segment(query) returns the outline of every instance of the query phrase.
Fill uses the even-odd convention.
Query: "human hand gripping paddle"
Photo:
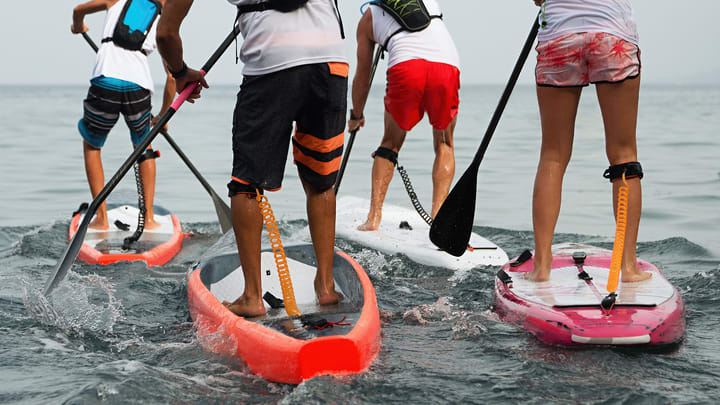
[[[478,169],[519,76],[530,52],[538,32],[538,17],[534,17],[533,25],[507,84],[490,122],[480,146],[471,163],[449,194],[433,220],[429,234],[431,241],[441,249],[455,256],[461,256],[467,248],[471,236],[475,210]]]
[[[195,82],[186,86],[170,107],[161,116],[148,134],[126,160],[115,174],[90,204],[83,220],[78,227],[77,231],[67,248],[62,258],[57,264],[52,275],[47,281],[44,292],[46,296],[50,294],[64,278],[75,259],[81,247],[91,220],[98,208],[126,174],[149,145],[196,88],[199,84]],[[205,75],[214,65],[239,33],[239,27],[236,23],[231,32],[203,66],[201,72]]]
[[[231,211],[227,204],[223,201],[195,167],[169,134],[163,127],[160,132],[175,151],[209,194],[213,202],[221,229],[224,234],[226,232],[232,228]],[[87,32],[81,32],[84,38],[92,49],[97,52],[98,48],[94,41],[88,36]]]
[[[350,153],[351,152],[355,137],[359,129],[359,128],[352,131],[351,132],[343,158],[339,170],[336,182],[334,189],[335,194],[339,193],[338,192],[339,188],[345,169],[347,165]],[[371,85],[375,75],[379,61],[382,55],[383,49],[382,47],[378,46],[374,58],[370,76],[369,85]]]

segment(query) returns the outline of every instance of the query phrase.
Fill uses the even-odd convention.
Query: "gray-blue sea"
[[[81,140],[76,129],[87,86],[48,87],[0,86],[0,312],[0,403],[44,404],[145,403],[464,403],[715,404],[720,398],[720,88],[642,86],[638,131],[639,159],[645,171],[639,257],[655,264],[682,293],[687,309],[687,334],[681,345],[662,352],[606,348],[572,349],[544,345],[516,326],[499,322],[491,309],[494,268],[480,267],[464,273],[414,264],[406,256],[382,254],[346,239],[336,243],[361,263],[374,283],[383,320],[381,353],[367,372],[355,376],[315,378],[296,386],[273,383],[253,375],[242,363],[203,352],[194,335],[186,299],[185,270],[221,237],[210,198],[162,138],[153,143],[163,156],[158,160],[157,202],[178,214],[189,237],[180,254],[165,266],[150,268],[141,263],[123,263],[99,267],[77,262],[49,302],[38,295],[65,250],[70,213],[90,197],[83,168]],[[533,246],[530,202],[540,143],[539,119],[533,86],[519,85],[513,95],[479,171],[475,231],[499,244],[511,257]],[[584,91],[577,122],[574,153],[566,178],[555,243],[578,242],[611,248],[614,229],[609,182],[601,177],[606,166],[602,122],[593,87]],[[184,105],[170,123],[170,133],[221,196],[225,195],[231,167],[231,124],[237,86],[212,86],[195,105]],[[503,87],[463,85],[456,137],[457,179],[472,160]],[[369,198],[371,153],[379,143],[382,125],[382,87],[374,87],[365,113],[368,125],[358,133],[340,193]],[[307,240],[304,197],[294,166],[288,161],[283,189],[269,195],[285,241]],[[429,126],[425,122],[411,132],[400,155],[422,202],[430,208],[432,146]],[[131,151],[126,124],[119,122],[102,152],[108,179]],[[387,196],[388,203],[412,207],[397,175]],[[121,184],[118,194],[133,195],[132,173]]]

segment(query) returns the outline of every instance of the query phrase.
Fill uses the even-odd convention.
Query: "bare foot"
[[[314,283],[316,294],[318,301],[321,306],[326,305],[334,305],[338,303],[341,299],[341,295],[334,288],[334,280],[328,285],[323,285],[323,283],[316,278]]]
[[[223,301],[223,305],[227,307],[232,312],[241,317],[255,317],[265,315],[266,313],[265,307],[261,298],[254,300],[249,300],[243,293],[243,295],[231,303],[227,301]]]
[[[621,282],[625,283],[628,282],[637,282],[649,279],[652,277],[652,273],[643,271],[636,268],[634,271],[627,270],[623,270],[621,274]]]
[[[88,226],[92,229],[101,230],[108,230],[109,228],[108,221],[107,223],[107,218],[102,218],[102,219],[96,216],[95,219],[92,220]]]
[[[150,230],[155,229],[161,226],[161,224],[157,222],[153,219],[146,219],[145,226],[144,224],[144,229],[146,229]]]
[[[524,278],[531,281],[538,282],[545,282],[550,280],[550,271],[543,271],[536,269],[534,269],[530,272],[525,273]]]
[[[371,210],[368,214],[367,219],[365,223],[357,227],[358,230],[363,231],[374,231],[378,229],[381,221],[381,214],[374,214]]]

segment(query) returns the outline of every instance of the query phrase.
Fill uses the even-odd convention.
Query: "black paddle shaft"
[[[161,129],[160,131],[170,145],[198,180],[211,197],[215,205],[219,220],[222,232],[224,233],[232,228],[232,221],[230,209],[225,202],[221,199],[210,185],[204,178],[180,148],[165,130]]]
[[[342,159],[334,189],[335,194],[337,194],[339,189],[340,184],[344,174],[348,161],[349,157],[358,129],[352,131],[348,140],[346,148],[344,155]],[[379,46],[376,52],[373,63],[369,83],[370,86],[373,81],[377,68],[380,59],[382,55],[383,48]]]
[[[94,199],[88,208],[83,219],[62,258],[57,264],[52,275],[48,280],[45,287],[44,293],[47,297],[64,278],[80,250],[90,222],[100,206],[134,164],[140,156],[169,121],[176,112],[176,108],[170,107],[166,112],[162,114],[147,136],[145,137]],[[201,71],[208,72],[231,44],[239,32],[239,26],[236,24],[231,32],[203,66]],[[192,83],[188,86],[197,86],[197,83]]]
[[[460,256],[466,251],[471,234],[474,221],[478,169],[524,65],[535,41],[539,29],[538,18],[534,17],[532,27],[508,82],[489,124],[480,146],[471,163],[454,187],[439,210],[431,226],[429,235],[432,242],[441,249],[455,256]]]

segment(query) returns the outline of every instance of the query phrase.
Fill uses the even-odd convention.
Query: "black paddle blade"
[[[216,194],[211,195],[216,212],[222,232],[225,233],[232,229],[232,216],[231,211],[227,204],[220,199]]]
[[[44,295],[47,296],[53,291],[64,278],[72,265],[80,250],[84,241],[88,226],[92,217],[94,214],[91,215],[86,213],[86,215],[78,228],[76,233],[67,248],[61,261],[57,263],[52,276],[47,281],[44,290]]]
[[[451,191],[438,212],[432,223],[429,235],[432,242],[441,249],[454,256],[460,257],[466,250],[471,236],[474,219],[476,199],[477,181],[479,162],[469,167]]]

